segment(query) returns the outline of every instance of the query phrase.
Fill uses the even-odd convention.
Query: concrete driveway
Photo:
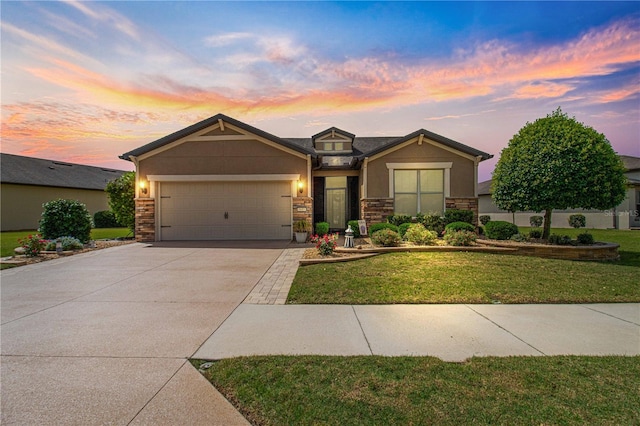
[[[8,270],[1,271],[1,372],[1,424],[61,424],[70,425],[111,424],[115,425],[138,424],[246,424],[244,419],[187,361],[242,301],[273,262],[278,258],[287,243],[261,243],[143,245],[132,244]]]

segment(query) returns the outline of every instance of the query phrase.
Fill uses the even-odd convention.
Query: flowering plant
[[[23,239],[19,239],[18,242],[25,250],[25,255],[29,257],[36,257],[44,248],[47,241],[42,239],[42,237],[38,234],[33,235],[29,235]]]
[[[337,244],[338,234],[337,233],[333,234],[326,234],[321,237],[315,234],[311,239],[312,243],[316,243],[316,248],[320,254],[325,256],[332,254]]]

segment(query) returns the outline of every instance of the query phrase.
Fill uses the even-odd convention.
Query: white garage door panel
[[[291,182],[162,182],[160,186],[161,240],[237,240],[260,239],[291,239]]]

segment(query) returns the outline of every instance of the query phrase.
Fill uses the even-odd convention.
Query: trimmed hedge
[[[347,227],[350,226],[354,233],[354,238],[358,238],[361,237],[358,222],[357,220],[351,220],[347,222]]]
[[[325,235],[329,233],[329,223],[325,222],[317,222],[315,226],[315,231],[316,235],[321,236]]]
[[[93,218],[94,222],[95,228],[115,228],[124,227],[117,220],[114,213],[108,209],[104,211],[99,211],[95,213]]]
[[[399,245],[401,241],[400,235],[395,231],[389,228],[383,228],[373,233],[372,232],[371,241],[376,245],[387,247],[394,247]]]
[[[375,223],[377,224],[372,224],[369,228],[369,235],[373,235],[376,232],[383,229],[389,229],[396,233],[398,232],[398,228],[397,226],[390,223]]]
[[[90,239],[90,235],[92,227],[92,219],[86,205],[77,200],[61,199],[57,199],[43,204],[43,208],[42,217],[39,224],[39,231],[45,239],[49,240],[67,236],[76,238],[83,243],[87,243]]]
[[[455,222],[466,222],[472,224],[473,222],[474,212],[470,210],[451,209],[447,209],[444,213],[444,219],[447,224]]]
[[[447,224],[445,227],[445,234],[446,234],[459,231],[467,231],[476,233],[475,232],[475,226],[467,222],[454,222]]]
[[[518,227],[514,224],[509,222],[503,221],[489,221],[485,226],[485,232],[488,238],[492,239],[501,240],[508,240],[514,235],[519,233]]]

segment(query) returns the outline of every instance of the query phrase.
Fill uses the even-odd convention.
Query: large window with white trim
[[[444,209],[444,201],[445,197],[444,184],[445,178],[443,169],[412,170],[396,169],[393,174],[394,204],[394,213],[414,216],[418,213],[429,214],[442,214]]]

